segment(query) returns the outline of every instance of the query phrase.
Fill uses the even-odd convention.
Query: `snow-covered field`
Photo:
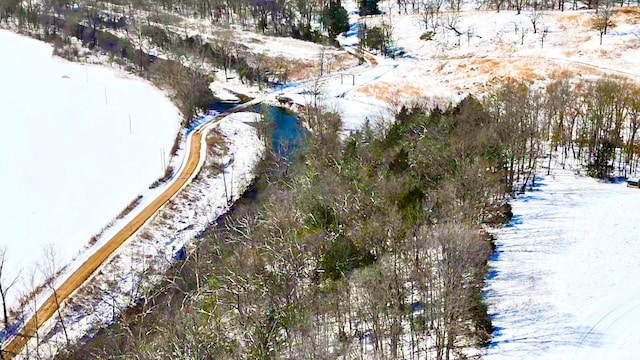
[[[615,13],[613,20],[615,26],[604,35],[603,44],[599,45],[599,33],[590,26],[594,10],[542,12],[537,14],[536,34],[531,21],[534,13],[525,10],[518,16],[515,11],[500,11],[474,10],[481,4],[470,1],[464,1],[463,11],[458,13],[444,12],[434,19],[439,25],[434,28],[431,20],[428,27],[436,32],[431,40],[419,39],[428,30],[422,14],[398,14],[396,1],[380,1],[381,9],[387,11],[385,15],[361,19],[355,14],[350,17],[350,22],[369,26],[388,24],[395,45],[407,54],[394,60],[386,59],[380,62],[396,64],[397,68],[373,82],[359,88],[358,92],[386,101],[410,101],[427,98],[442,102],[455,101],[469,94],[476,95],[484,93],[509,77],[532,83],[543,83],[571,73],[576,77],[614,75],[639,79],[640,58],[636,55],[640,47],[640,13],[634,8],[626,8]],[[357,43],[357,26],[340,42],[353,45]],[[343,5],[352,13],[356,10],[355,1],[343,1]],[[449,25],[455,27],[462,35],[458,36],[455,31],[448,29]]]
[[[7,257],[3,277],[8,280],[20,273],[26,277],[36,263],[43,260],[42,249],[45,244],[54,244],[58,265],[65,265],[89,242],[90,238],[117,216],[133,199],[164,173],[164,165],[169,162],[171,148],[182,119],[177,109],[164,94],[148,83],[102,67],[74,64],[53,56],[50,45],[5,31],[0,29],[0,106],[2,110],[2,129],[0,133],[0,186],[4,205],[0,211],[1,245],[7,247]],[[8,296],[15,298],[20,290],[17,286]]]
[[[486,299],[495,329],[491,345],[485,353],[487,359],[637,359],[640,352],[640,288],[637,283],[640,278],[640,223],[637,216],[640,211],[640,190],[620,184],[604,184],[590,178],[579,176],[568,170],[554,170],[551,175],[542,177],[534,190],[519,197],[512,202],[514,217],[509,225],[497,232],[497,251],[491,261],[486,291]]]

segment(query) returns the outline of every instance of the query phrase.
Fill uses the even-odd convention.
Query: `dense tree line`
[[[174,20],[169,14],[176,14],[210,20],[211,24],[220,25],[238,24],[265,33],[288,36],[312,40],[314,36],[313,24],[323,12],[330,7],[331,3],[340,7],[340,1],[317,1],[297,0],[293,1],[275,0],[152,0],[145,1],[135,0],[102,2],[91,0],[76,2],[68,0],[50,0],[43,3],[2,0],[0,4],[0,20],[8,21],[9,17],[15,17],[21,25],[32,26],[38,24],[38,18],[45,14],[52,16],[51,26],[54,32],[63,27],[55,23],[56,19],[60,19],[70,14],[76,17],[86,17],[87,22],[94,23],[98,12],[102,22],[118,22],[121,17],[128,17],[136,13],[156,14],[156,19],[167,25],[173,25]]]
[[[121,356],[144,358],[334,358],[339,355],[396,358],[453,357],[488,340],[492,328],[480,296],[488,257],[492,250],[489,236],[481,230],[480,223],[505,221],[505,214],[499,208],[506,195],[504,150],[506,146],[498,132],[499,124],[480,102],[470,98],[450,109],[429,111],[419,106],[401,109],[391,127],[374,130],[368,126],[342,143],[337,135],[342,127],[338,115],[310,110],[305,119],[313,134],[301,149],[298,160],[283,172],[277,157],[265,163],[266,168],[257,184],[259,197],[249,206],[241,206],[202,239],[186,261],[171,272],[160,296],[143,300],[137,316],[128,316],[71,354],[70,358],[111,358]]]
[[[453,358],[472,347],[488,342],[492,328],[480,295],[487,259],[492,250],[489,236],[481,230],[481,224],[503,223],[510,215],[503,202],[512,192],[523,191],[532,183],[540,166],[548,164],[539,158],[551,155],[563,164],[584,164],[591,175],[607,177],[614,166],[630,171],[637,167],[637,118],[640,88],[616,77],[589,81],[563,78],[537,89],[513,80],[505,83],[480,102],[470,97],[448,110],[427,110],[419,106],[401,108],[391,125],[374,129],[369,124],[343,142],[339,140],[340,118],[310,106],[303,116],[311,133],[293,165],[283,168],[281,158],[270,157],[257,184],[259,199],[247,202],[209,231],[187,258],[168,275],[166,285],[144,299],[134,315],[128,314],[89,343],[71,353],[71,358],[109,358],[123,355],[146,358],[332,358],[338,356],[389,358]]]
[[[534,89],[521,82],[509,81],[491,94],[487,101],[489,108],[505,127],[505,134],[513,138],[512,145],[505,154],[507,161],[509,179],[507,183],[524,185],[532,176],[538,164],[535,160],[543,155],[548,157],[547,167],[551,166],[552,157],[556,157],[562,166],[584,167],[588,175],[601,178],[617,175],[625,176],[637,172],[639,148],[637,142],[637,135],[640,124],[638,117],[640,110],[640,86],[625,79],[612,77],[590,80],[562,77],[543,88]]]

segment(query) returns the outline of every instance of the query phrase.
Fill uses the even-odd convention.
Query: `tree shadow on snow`
[[[487,350],[487,354],[495,354],[515,358],[536,358],[536,355],[551,354],[556,348],[573,348],[577,349],[596,348],[602,345],[601,339],[602,335],[592,331],[590,327],[579,325],[571,325],[572,314],[559,314],[553,310],[553,306],[543,306],[536,308],[518,308],[498,314],[496,313],[488,314],[493,323],[500,323],[503,317],[508,319],[508,326],[494,326],[492,338]]]

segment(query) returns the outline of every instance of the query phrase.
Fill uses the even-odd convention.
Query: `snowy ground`
[[[395,68],[395,66],[387,64],[374,67],[370,65],[365,65],[349,70],[302,82],[281,91],[274,92],[266,98],[269,100],[278,97],[286,97],[303,106],[313,105],[317,104],[327,110],[336,111],[341,115],[344,130],[348,133],[360,129],[367,119],[373,122],[388,118],[390,113],[390,105],[378,99],[361,93],[357,90],[374,81]]]
[[[512,202],[514,217],[509,225],[497,232],[497,251],[491,261],[486,291],[486,297],[495,330],[491,345],[485,353],[487,359],[635,359],[640,352],[640,289],[638,285],[640,266],[637,257],[640,252],[640,225],[637,214],[640,210],[640,190],[627,187],[623,184],[604,184],[590,178],[579,176],[568,170],[554,170],[551,175],[542,177],[534,190],[519,197]]]
[[[177,109],[163,93],[144,81],[101,67],[75,64],[53,57],[51,45],[0,30],[0,103],[3,121],[0,137],[0,187],[5,206],[0,211],[0,223],[3,230],[0,245],[7,247],[7,261],[3,278],[10,279],[20,272],[25,276],[31,271],[33,264],[42,260],[42,248],[45,243],[55,245],[58,265],[65,265],[89,242],[90,238],[117,216],[133,199],[164,173],[181,118]],[[15,287],[9,298],[16,298],[18,291]]]
[[[260,114],[246,112],[230,114],[218,122],[205,125],[219,134],[216,152],[223,155],[215,156],[210,153],[206,160],[201,158],[202,172],[165,206],[140,230],[121,246],[103,266],[66,303],[62,311],[70,338],[74,342],[108,324],[123,310],[128,308],[151,286],[162,278],[172,259],[201,234],[204,229],[228,209],[233,202],[242,195],[245,189],[254,180],[253,169],[262,155],[264,147],[254,127],[247,124],[260,121]],[[49,340],[40,344],[40,352],[48,357],[56,353],[58,345],[66,342],[56,316],[52,318],[40,327],[40,336]],[[23,349],[20,359],[29,359],[35,339]],[[217,170],[224,164],[224,175]],[[207,147],[203,145],[202,152],[207,152]],[[203,137],[203,144],[208,141]]]
[[[480,5],[466,1],[460,13],[442,12],[432,40],[419,39],[427,30],[422,14],[398,14],[396,1],[381,1],[381,8],[387,14],[363,19],[354,14],[350,18],[350,23],[371,26],[384,23],[389,25],[395,45],[407,54],[394,60],[382,60],[397,65],[397,69],[358,89],[361,93],[389,102],[422,99],[432,99],[440,103],[457,100],[469,94],[478,95],[484,93],[507,78],[514,78],[530,82],[542,83],[557,78],[561,75],[572,74],[578,77],[587,76],[617,75],[639,79],[640,61],[637,52],[640,47],[640,12],[632,8],[616,12],[613,21],[616,25],[604,36],[603,45],[599,45],[599,33],[590,26],[594,11],[541,12],[537,24],[537,33],[533,32],[531,11],[524,11],[518,16],[515,11],[499,11],[475,10]],[[353,29],[340,42],[353,45],[357,43],[357,25],[352,25]],[[343,1],[344,5],[350,13],[356,12],[355,1]],[[461,36],[443,26],[449,23],[454,24]]]
[[[1,215],[5,231],[2,242],[8,245],[9,267],[16,270],[39,259],[41,244],[54,242],[59,250],[59,263],[64,264],[139,193],[145,191],[142,206],[156,194],[144,189],[161,174],[178,127],[179,114],[162,93],[142,81],[127,79],[105,69],[72,64],[51,57],[51,46],[0,31],[0,49],[12,48],[13,52],[0,54],[0,101],[7,119],[0,144],[0,165],[7,175],[0,179],[7,205]],[[557,172],[555,181],[545,177],[537,191],[514,201],[517,225],[501,230],[501,247],[487,291],[498,329],[486,356],[500,358],[569,358],[610,350],[619,341],[630,341],[628,327],[635,320],[640,301],[630,282],[640,271],[633,267],[633,229],[633,205],[640,193],[619,185],[607,185]],[[475,6],[465,6],[458,19],[458,29],[472,36],[456,37],[451,30],[437,29],[433,41],[419,40],[426,28],[418,15],[398,15],[391,0],[381,3],[388,15],[366,18],[369,26],[384,21],[391,23],[396,45],[404,49],[408,56],[394,60],[377,57],[377,61],[318,78],[317,59],[322,52],[329,57],[343,56],[345,52],[284,38],[273,38],[233,29],[253,50],[297,62],[310,68],[301,78],[311,78],[267,94],[267,101],[276,102],[284,96],[301,105],[313,104],[317,88],[321,104],[342,114],[346,133],[360,128],[365,120],[387,119],[399,102],[426,99],[449,101],[471,94],[482,94],[508,76],[539,83],[567,73],[591,76],[614,74],[637,78],[640,67],[638,13],[616,14],[617,27],[604,37],[604,46],[598,44],[597,32],[589,28],[590,12],[548,13],[541,18],[539,28],[547,31],[533,35],[528,13],[474,11]],[[91,324],[107,321],[111,307],[125,307],[133,294],[134,280],[122,269],[135,257],[150,260],[156,254],[174,252],[226,206],[215,203],[225,196],[201,183],[187,190],[183,205],[172,204],[151,230],[139,233],[134,246],[122,250],[114,266],[97,275],[105,278],[92,284],[102,293],[100,309],[93,319],[75,307],[79,335]],[[219,96],[230,102],[238,99],[228,90],[262,96],[236,79],[223,79],[212,86]],[[225,134],[230,138],[240,133],[239,142],[253,139],[248,129],[239,125]],[[122,275],[119,294],[107,286],[116,274]],[[354,1],[344,1],[354,23],[359,20]],[[353,31],[339,41],[343,44],[356,44]],[[204,31],[200,21],[194,20],[188,31]],[[171,242],[147,244],[158,236]],[[209,29],[204,36],[213,39],[219,34]],[[614,214],[604,212],[608,205],[617,208]],[[598,216],[583,216],[589,211],[601,211]],[[596,275],[617,275],[599,279]],[[257,150],[245,143],[242,148]],[[118,224],[103,236],[116,231]],[[133,124],[129,131],[129,113]]]
[[[337,110],[342,114],[346,132],[358,129],[366,119],[374,120],[388,117],[399,104],[416,102],[443,105],[458,101],[468,95],[481,96],[510,77],[539,85],[567,75],[592,78],[612,75],[640,79],[640,58],[636,55],[640,47],[640,12],[635,8],[626,8],[615,13],[613,21],[616,25],[604,36],[603,45],[599,44],[599,34],[589,26],[594,12],[584,10],[540,13],[536,24],[537,32],[533,33],[532,11],[524,11],[519,15],[514,11],[485,11],[479,2],[463,1],[463,9],[460,13],[442,12],[432,40],[420,40],[421,35],[427,30],[422,14],[398,14],[396,1],[381,1],[380,6],[385,15],[362,18],[358,16],[357,3],[351,0],[341,2],[350,14],[351,31],[337,39],[349,52],[356,53],[358,26],[389,24],[395,46],[407,54],[393,59],[376,56],[376,64],[352,67],[320,80],[321,96],[326,107]],[[264,38],[248,41],[254,51],[270,51],[291,60],[317,59],[321,48],[311,45],[301,46],[298,41],[287,39],[268,40]],[[300,105],[309,104],[316,86],[313,81],[305,81],[277,93],[290,98]],[[458,36],[443,24],[451,24],[464,35]],[[317,74],[308,73],[309,79],[317,78]],[[241,36],[249,36],[247,31]]]

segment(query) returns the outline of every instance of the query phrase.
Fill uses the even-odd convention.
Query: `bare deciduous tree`
[[[524,40],[529,31],[529,29],[523,26],[522,25],[520,32],[521,45],[524,45]]]
[[[44,260],[40,267],[41,273],[44,279],[44,286],[50,290],[56,307],[56,312],[58,316],[58,320],[61,327],[67,343],[69,347],[70,341],[63,315],[61,312],[61,303],[57,291],[55,282],[61,270],[61,269],[58,263],[58,256],[53,244],[46,244],[43,248],[43,252]]]
[[[7,257],[7,251],[5,245],[0,248],[0,300],[2,301],[3,323],[4,331],[8,332],[11,326],[10,324],[9,311],[8,297],[8,293],[18,282],[20,276],[19,272],[15,274],[8,274],[5,268]],[[4,351],[0,349],[0,358],[4,359]],[[6,279],[7,274],[11,276],[9,279]]]
[[[541,48],[544,48],[544,44],[545,40],[548,35],[549,31],[547,27],[545,27],[542,32],[540,37],[541,39]]]
[[[219,33],[219,36],[217,36],[215,42],[212,44],[215,49],[221,53],[222,59],[223,70],[224,70],[225,81],[229,80],[228,72],[231,66],[232,61],[234,56],[234,51],[236,47],[232,40],[232,35],[231,31],[227,30]]]
[[[535,8],[533,11],[528,14],[528,18],[529,18],[533,28],[533,33],[536,34],[537,32],[540,21],[545,14],[541,11],[536,10]]]
[[[1,246],[0,249],[0,300],[2,301],[3,321],[4,329],[6,330],[10,327],[10,323],[7,299],[7,295],[10,290],[17,284],[20,277],[20,273],[13,274],[10,279],[5,279],[6,274],[7,275],[5,267],[7,250],[5,246]]]
[[[459,30],[459,16],[456,12],[452,14],[447,14],[445,18],[445,22],[444,25],[445,29],[450,30],[455,32],[456,36],[458,36],[458,37],[463,35],[463,31]]]
[[[600,40],[600,46],[603,42],[603,35],[605,35],[608,29],[616,25],[612,22],[613,11],[607,5],[598,9],[598,11],[594,15],[592,19],[592,28],[598,31]]]

